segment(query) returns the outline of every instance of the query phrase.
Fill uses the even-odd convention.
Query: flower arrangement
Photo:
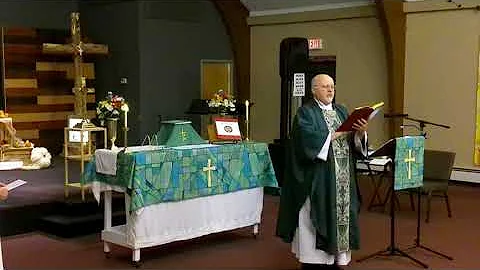
[[[99,120],[103,122],[108,118],[120,118],[121,111],[128,112],[129,108],[124,98],[117,95],[113,95],[112,92],[108,92],[106,99],[98,102],[96,110],[97,115]]]
[[[213,98],[207,101],[209,107],[212,112],[218,113],[222,113],[226,114],[233,113],[236,111],[236,100],[232,97],[234,96],[230,96],[222,89],[220,89],[215,93]]]

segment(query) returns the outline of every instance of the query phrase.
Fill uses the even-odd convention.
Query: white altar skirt
[[[157,245],[182,240],[190,239],[217,232],[229,230],[249,226],[260,223],[263,204],[263,188],[255,188],[225,194],[191,199],[178,202],[169,202],[161,203],[145,207],[139,211],[131,213],[127,222],[130,226],[127,225],[127,237],[131,242],[141,246],[148,246],[155,243]]]

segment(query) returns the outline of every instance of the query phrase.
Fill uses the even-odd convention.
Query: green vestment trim
[[[337,223],[337,248],[339,252],[345,251],[349,251],[349,221],[350,199],[350,187],[349,154],[349,145],[346,136],[342,136],[332,141],[332,144],[335,162],[336,190],[336,201]],[[334,110],[323,110],[324,117],[330,132],[334,132],[341,124],[341,121]]]

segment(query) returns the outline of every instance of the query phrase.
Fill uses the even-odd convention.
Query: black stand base
[[[357,262],[361,262],[368,259],[372,258],[376,256],[398,256],[405,257],[411,260],[420,265],[424,268],[428,268],[428,265],[427,265],[419,260],[411,256],[405,252],[395,247],[389,247],[387,248],[379,251],[372,254],[356,260]]]
[[[447,255],[440,252],[434,250],[421,244],[417,244],[419,243],[416,244],[412,246],[407,248],[406,250],[412,250],[410,249],[420,248],[430,252],[447,259],[449,260],[453,260],[453,257]]]
[[[421,244],[421,212],[422,208],[421,199],[422,195],[421,192],[421,188],[417,188],[417,236],[415,240],[415,244],[412,246],[406,249],[407,250],[415,249],[416,248],[420,248],[433,253],[449,260],[453,260],[453,257],[447,255],[434,250]]]

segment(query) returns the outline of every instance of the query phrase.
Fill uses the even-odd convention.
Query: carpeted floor
[[[19,170],[1,171],[1,177],[0,182],[4,183],[8,183],[20,178],[28,183],[10,192],[8,199],[0,204],[0,210],[20,207],[32,205],[37,205],[43,203],[49,203],[55,201],[64,201],[64,184],[65,178],[64,161],[63,157],[57,156],[51,159],[51,166],[47,168],[38,170]],[[69,178],[71,182],[79,182],[80,167],[78,162],[69,162]],[[75,195],[79,193],[79,189],[74,188],[70,190]]]
[[[279,197],[266,195],[264,202],[264,211],[259,237],[254,239],[249,228],[211,235],[187,241],[178,242],[142,250],[141,256],[143,269],[298,269],[299,265],[290,251],[290,246],[274,236]],[[453,262],[419,249],[415,249],[408,253],[435,269],[480,269],[480,262],[476,257],[480,251],[480,217],[478,213],[478,197],[480,193],[480,186],[453,185],[449,189],[454,218],[448,219],[443,200],[433,200],[430,224],[422,222],[422,244],[454,257]],[[130,269],[131,252],[126,248],[114,246],[111,258],[107,259],[103,253],[103,246],[97,234],[71,239],[62,239],[35,232],[2,238],[5,269],[120,269]],[[352,263],[344,269],[394,269],[421,268],[408,259],[401,257],[376,257],[358,264],[355,259],[365,256],[388,246],[390,237],[389,216],[381,211],[367,211],[363,209],[360,216],[362,248],[354,253]],[[408,196],[400,196],[401,208],[397,213],[397,241],[401,249],[413,245],[416,229],[416,213],[410,210]],[[370,184],[364,180],[361,185],[362,193],[368,198]]]

